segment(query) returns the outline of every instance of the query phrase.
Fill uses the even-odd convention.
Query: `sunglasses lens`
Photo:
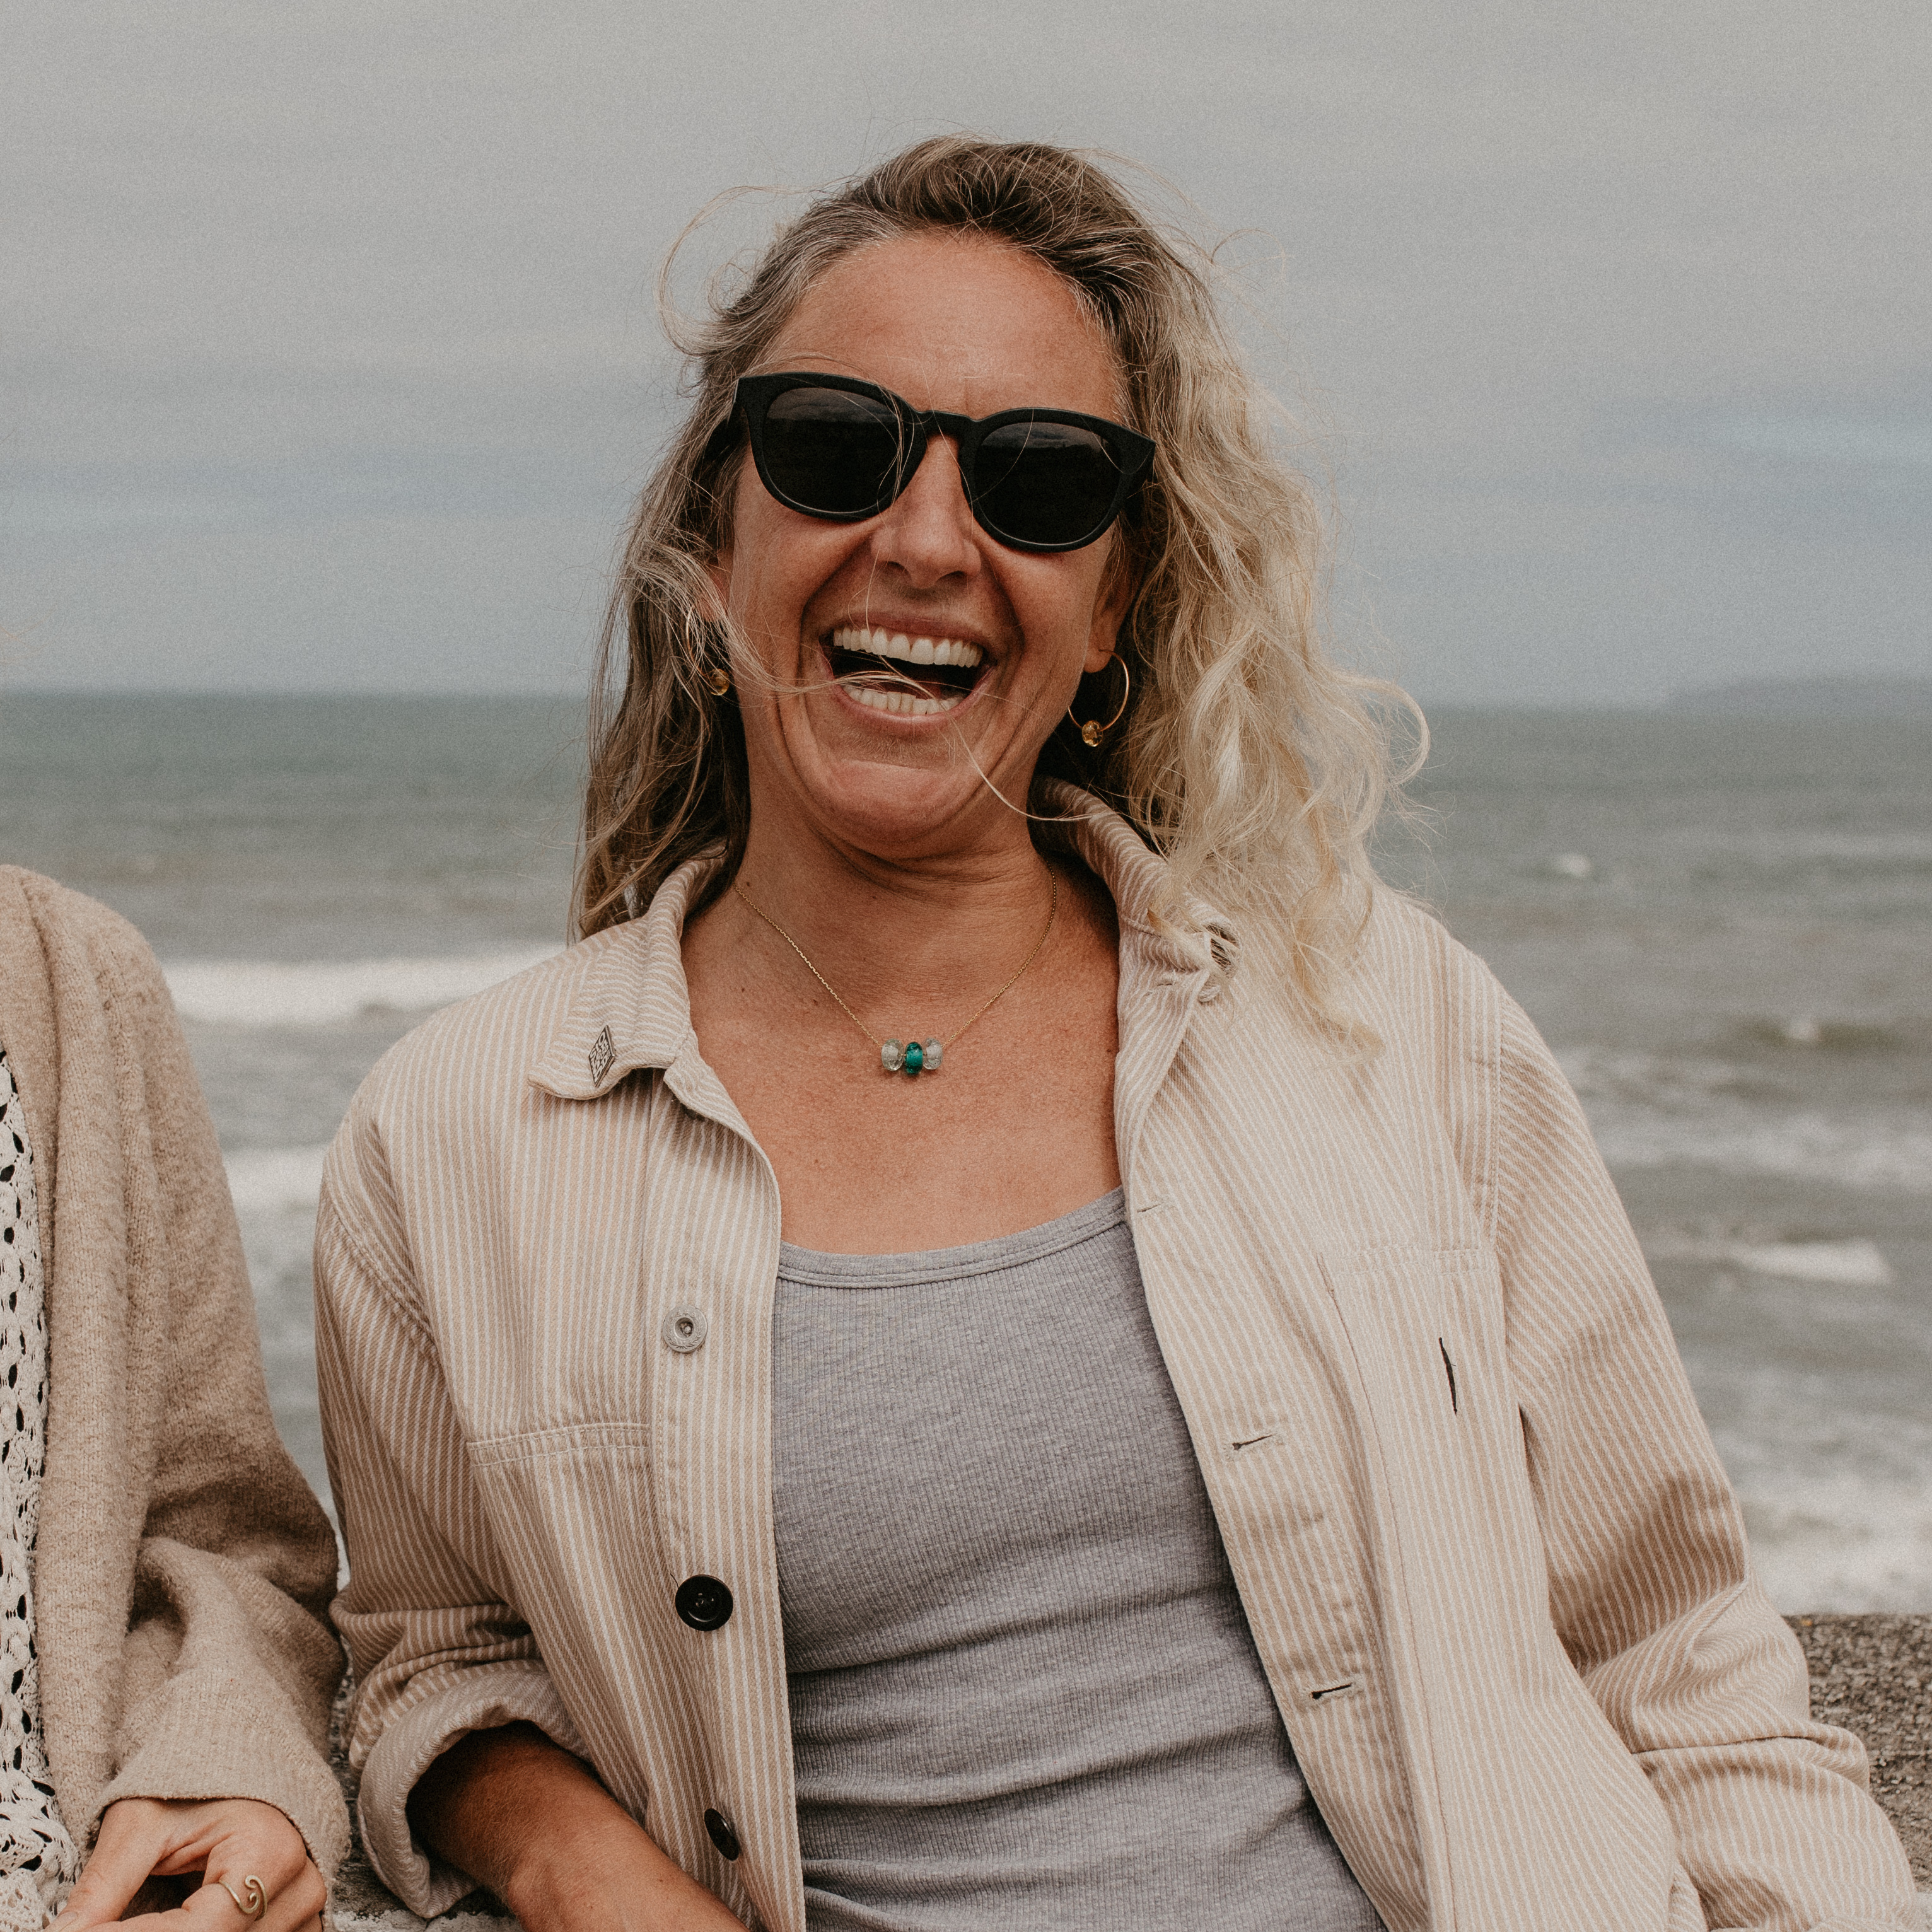
[[[764,463],[772,483],[784,499],[808,512],[837,518],[865,516],[884,507],[892,496],[902,446],[901,427],[894,411],[882,398],[836,389],[806,386],[786,389],[772,398],[766,409],[763,439]]]
[[[1072,424],[1036,421],[1009,423],[991,431],[980,443],[972,481],[976,512],[991,530],[1016,542],[1051,548],[1076,545],[1097,536],[1115,502],[1120,478],[1119,467],[1108,442],[1096,432]]]

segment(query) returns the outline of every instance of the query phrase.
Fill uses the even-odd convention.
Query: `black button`
[[[706,1631],[718,1629],[729,1620],[733,1611],[734,1600],[731,1592],[722,1581],[709,1576],[698,1575],[686,1579],[679,1587],[674,1600],[677,1615],[691,1628]]]
[[[727,1861],[736,1861],[740,1856],[741,1848],[739,1840],[730,1821],[721,1812],[710,1808],[703,1815],[706,1831],[716,1850]]]

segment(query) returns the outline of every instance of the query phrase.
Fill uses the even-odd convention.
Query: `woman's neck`
[[[844,848],[814,836],[761,838],[755,818],[735,891],[715,907],[723,923],[773,922],[846,1002],[860,1012],[914,1001],[932,1013],[975,1003],[1040,937],[1052,898],[1052,875],[1021,824],[996,844],[893,861]],[[782,938],[765,927],[761,943],[783,946]]]

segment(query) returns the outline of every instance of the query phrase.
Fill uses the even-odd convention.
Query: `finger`
[[[246,1880],[250,1874],[260,1879],[266,1894],[273,1899],[314,1870],[302,1834],[280,1811],[266,1805],[252,1804],[230,1814],[235,1821],[211,1850],[204,1868],[209,1880],[222,1880],[245,1899],[249,1896]]]
[[[317,1868],[305,1859],[302,1869],[272,1901],[262,1932],[322,1932],[322,1914],[327,1901],[327,1887]]]
[[[259,1875],[233,1870],[218,1876],[210,1871],[202,1888],[184,1903],[183,1912],[198,1926],[207,1928],[208,1932],[225,1924],[230,1915],[238,1915],[245,1924],[260,1930],[266,1917],[270,1895]]]
[[[86,1928],[113,1924],[169,1848],[166,1820],[113,1808],[104,1817],[95,1849],[71,1892],[61,1917],[62,1932],[85,1932]]]
[[[118,1932],[283,1932],[283,1928],[296,1926],[300,1922],[288,1909],[278,1914],[274,1900],[269,1900],[260,1916],[248,1911],[238,1900],[252,1904],[254,1896],[244,1880],[235,1880],[232,1894],[219,1881],[208,1880],[176,1909],[123,1921]],[[67,1932],[63,1921],[59,1932]]]
[[[61,1918],[62,1932],[86,1932],[87,1928],[116,1923],[154,1932],[298,1932],[320,1916],[327,1892],[298,1833],[275,1808],[247,1801],[212,1801],[195,1805],[123,1801],[105,1815],[90,1873],[98,1866],[88,1897],[79,1886],[72,1897],[77,1903]],[[200,1886],[176,1908],[118,1918],[150,1873],[200,1876]]]
[[[156,1871],[169,1876],[203,1872],[226,1880],[238,1893],[245,1894],[244,1876],[253,1873],[262,1879],[266,1892],[272,1894],[293,1880],[308,1862],[304,1841],[280,1814],[268,1807],[250,1806],[237,1817],[230,1805],[220,1808],[229,1815],[211,1817],[194,1837],[184,1840],[169,1858],[156,1864]]]
[[[265,1884],[250,1885],[261,1876],[251,1869],[238,1871],[226,1868],[211,1875],[206,1885],[185,1902],[182,1913],[196,1932],[236,1932],[236,1918],[254,1932],[298,1932],[311,1921],[316,1921],[326,1899],[326,1887],[315,1866],[304,1857],[286,1881],[271,1892]],[[259,1914],[247,1910],[260,1900],[264,1907]]]

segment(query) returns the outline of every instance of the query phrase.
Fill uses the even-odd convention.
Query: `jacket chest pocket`
[[[519,1609],[602,1766],[591,1732],[610,1725],[612,1740],[646,1729],[644,1681],[658,1658],[676,1656],[674,1577],[656,1532],[646,1428],[629,1424],[562,1427],[470,1444],[468,1456],[494,1538],[514,1580]]]

